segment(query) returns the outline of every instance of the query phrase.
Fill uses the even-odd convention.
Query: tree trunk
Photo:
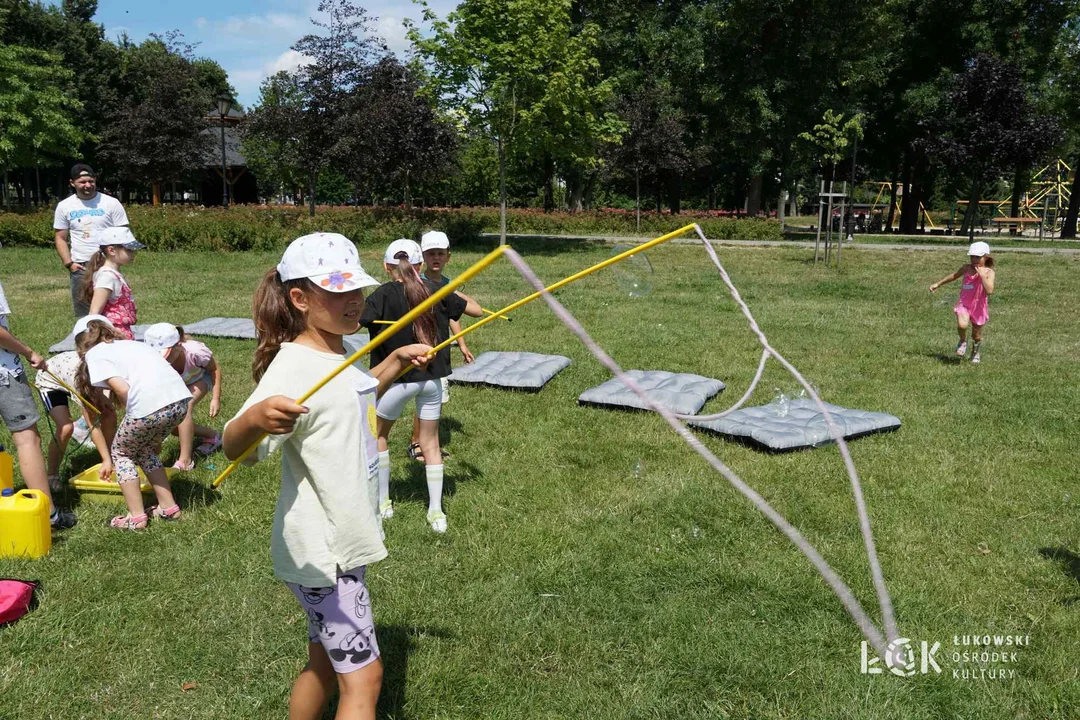
[[[36,197],[36,202],[39,207],[42,203],[42,197],[40,177],[40,169],[35,166]]]
[[[975,173],[972,178],[968,201],[960,231],[961,235],[967,234],[973,238],[974,224],[979,207],[978,204],[981,194],[980,182],[977,180],[979,174]]]
[[[404,178],[404,202],[406,210],[412,210],[412,199],[410,185],[410,172],[408,168],[406,168]]]
[[[567,173],[565,178],[568,192],[568,212],[575,213],[583,210],[583,200],[585,188],[585,182],[582,176],[579,172],[574,171]]]
[[[1070,201],[1060,236],[1063,239],[1075,239],[1077,234],[1078,209],[1080,211],[1080,161],[1074,164],[1075,171],[1072,185]]]
[[[681,212],[681,173],[671,173],[669,178],[668,189],[668,202],[671,214],[676,215]]]
[[[161,204],[161,182],[152,182],[152,207],[159,207]]]
[[[1018,166],[1014,172],[1010,211],[1009,217],[1015,218],[1020,216],[1020,206],[1021,200],[1027,185],[1026,171],[1023,167]],[[1010,227],[1010,234],[1016,234],[1016,228]],[[1023,226],[1019,228],[1022,234]]]
[[[640,168],[635,166],[635,206],[636,220],[635,224],[636,232],[640,234]],[[1075,212],[1074,214],[1074,226],[1075,224]],[[1080,172],[1078,172],[1078,177],[1080,177]],[[1074,193],[1074,197],[1076,197],[1076,193]],[[1073,204],[1075,206],[1075,200]]]
[[[895,211],[896,207],[900,172],[900,168],[894,169],[891,183],[889,207],[887,218],[884,228],[885,232],[891,233],[894,220],[895,220]]]
[[[500,246],[506,245],[506,194],[505,171],[505,147],[503,137],[498,137],[498,159],[499,173],[500,195]]]
[[[831,188],[835,173],[835,165],[830,162],[823,168],[823,186],[826,192],[831,192]],[[819,198],[819,216],[818,220],[819,226],[822,231],[827,231],[830,226],[828,223],[831,223],[831,217],[826,218],[826,215],[821,210],[821,204]],[[830,204],[833,198],[828,198]]]
[[[2,189],[3,205],[6,212],[9,208],[8,183],[8,172],[6,168],[3,172],[3,184]]]
[[[308,200],[309,216],[314,218],[315,214],[316,196],[318,172],[317,170],[312,170],[309,175]]]
[[[747,207],[747,215],[751,217],[755,217],[760,214],[762,202],[762,188],[763,182],[761,174],[756,174],[751,177],[749,188]]]
[[[543,200],[543,208],[545,212],[551,212],[555,209],[554,200],[554,164],[553,159],[550,153],[545,153],[544,162],[544,172],[545,178]]]

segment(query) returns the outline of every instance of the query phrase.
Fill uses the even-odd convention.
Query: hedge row
[[[309,217],[304,208],[275,206],[240,206],[228,209],[173,206],[134,206],[127,208],[133,231],[138,239],[154,249],[243,250],[276,248],[305,233],[320,231],[343,233],[359,245],[380,246],[397,237],[412,237],[426,229],[442,229],[457,244],[477,243],[482,233],[499,232],[498,208],[412,209],[392,207],[318,207],[316,217]],[[656,236],[696,221],[709,237],[720,239],[781,240],[780,225],[774,220],[725,218],[711,213],[685,213],[678,215],[642,213],[640,233],[636,231],[634,213],[616,210],[571,213],[518,209],[508,211],[507,225],[509,234],[600,236]],[[52,211],[42,211],[31,213],[0,213],[0,243],[7,246],[52,246]]]

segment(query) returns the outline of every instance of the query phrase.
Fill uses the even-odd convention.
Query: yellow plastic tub
[[[122,491],[116,480],[115,471],[108,481],[101,480],[98,475],[100,464],[92,466],[70,480],[71,484],[79,491],[84,499],[91,499],[122,500]],[[138,468],[141,492],[145,494],[153,494],[153,489],[141,468]],[[177,470],[166,466],[166,474],[171,479]]]
[[[50,503],[45,494],[38,490],[23,490],[17,491],[7,488],[0,491],[0,557],[21,557],[36,558],[47,554],[51,548]]]

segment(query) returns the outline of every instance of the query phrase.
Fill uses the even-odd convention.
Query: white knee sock
[[[429,496],[429,504],[428,513],[442,513],[442,507],[443,474],[444,468],[443,463],[436,465],[427,465],[425,469]]]
[[[378,461],[379,465],[378,478],[378,501],[381,506],[389,497],[390,465],[390,461],[389,450],[378,452]]]

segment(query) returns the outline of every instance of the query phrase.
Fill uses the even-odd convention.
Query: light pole
[[[223,202],[223,207],[229,207],[229,199],[227,173],[225,135],[225,120],[232,106],[232,99],[228,94],[223,94],[217,97],[217,107],[221,121],[221,151]]]

